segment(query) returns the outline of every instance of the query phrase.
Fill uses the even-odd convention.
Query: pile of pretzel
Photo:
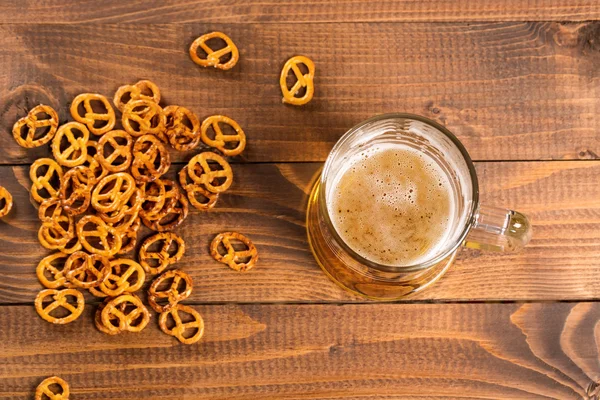
[[[198,210],[208,210],[216,204],[219,195],[231,186],[233,175],[230,165],[220,154],[206,151],[194,156],[179,174],[180,189],[176,182],[163,177],[171,165],[168,146],[181,151],[195,149],[202,142],[228,156],[238,155],[245,149],[245,133],[233,119],[218,115],[209,117],[200,125],[198,118],[188,109],[178,106],[160,107],[160,90],[151,82],[147,80],[118,88],[113,103],[121,113],[122,130],[114,129],[117,119],[115,110],[103,95],[87,93],[76,96],[69,110],[74,120],[59,126],[57,111],[48,106],[38,105],[12,127],[15,140],[24,147],[31,148],[50,143],[54,158],[37,159],[30,168],[31,196],[39,205],[38,215],[42,224],[38,233],[39,242],[46,248],[59,251],[41,260],[37,268],[37,276],[46,289],[38,294],[34,304],[40,316],[51,323],[65,324],[76,320],[84,309],[84,297],[79,289],[87,289],[95,296],[105,299],[96,312],[95,323],[100,331],[112,335],[127,331],[140,332],[148,323],[150,314],[136,293],[143,285],[147,275],[159,274],[181,259],[185,251],[184,240],[172,231],[186,219],[190,202]],[[171,270],[158,277],[149,288],[148,299],[153,309],[160,314],[159,325],[163,331],[188,344],[199,340],[203,332],[203,319],[194,309],[178,303],[191,295],[193,280],[183,271]],[[257,260],[256,248],[245,238],[247,249],[241,252],[223,244],[220,251],[213,255],[226,264],[240,265],[239,271],[251,268]],[[135,249],[141,223],[158,233],[146,239],[139,250],[138,261],[120,257]],[[223,134],[222,124],[230,125],[235,133]],[[55,315],[60,308],[66,316]],[[98,136],[98,141],[91,140],[90,134]]]

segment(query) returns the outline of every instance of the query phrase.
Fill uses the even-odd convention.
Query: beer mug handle
[[[473,220],[473,225],[465,241],[464,245],[469,248],[507,252],[520,250],[530,241],[532,234],[531,224],[526,216],[520,213],[515,211],[492,207],[480,206]]]

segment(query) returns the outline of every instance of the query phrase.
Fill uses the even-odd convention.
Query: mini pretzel
[[[142,217],[142,221],[148,228],[158,232],[163,232],[173,230],[179,226],[187,217],[189,210],[189,204],[184,195],[178,195],[178,197],[174,207],[171,208],[164,217],[156,219],[150,220],[147,218]]]
[[[147,209],[140,211],[140,217],[149,221],[159,220],[165,217],[176,205],[181,193],[175,182],[169,179],[163,179],[157,179],[155,182],[159,184],[159,188],[150,187],[146,189],[145,197],[146,201],[142,206],[142,208],[146,207]],[[158,204],[162,205],[160,209],[158,209]],[[159,194],[164,190],[164,195]],[[162,196],[160,200],[158,196]]]
[[[94,318],[94,322],[97,329],[104,333],[108,335],[116,335],[122,332],[118,330],[119,324],[118,319],[111,313],[109,322],[110,321],[112,326],[117,329],[115,331],[111,331],[106,327],[102,321],[101,313],[106,306],[106,304],[112,300],[112,298],[107,298],[99,305],[96,311]],[[122,313],[126,312],[127,304],[125,301],[117,306],[117,309]]]
[[[98,142],[97,147],[97,158],[101,165],[109,171],[112,172],[122,172],[128,169],[132,161],[132,151],[133,139],[128,133],[122,130],[113,130],[102,136]]]
[[[213,258],[217,261],[225,264],[237,271],[244,272],[249,270],[254,267],[258,259],[258,252],[252,241],[243,235],[235,232],[226,232],[217,235],[213,240],[210,247],[210,252]],[[231,242],[234,238],[240,241],[245,245],[247,249],[242,251],[235,250]],[[223,255],[220,246],[224,248],[225,252]]]
[[[187,171],[189,166],[185,166],[179,173],[179,183],[186,192],[189,201],[196,209],[204,211],[211,209],[217,202],[219,195],[218,193],[212,193],[207,190],[201,185],[196,184],[190,181],[189,175]]]
[[[159,319],[159,325],[162,331],[167,334],[176,337],[181,343],[188,344],[192,344],[200,340],[204,332],[204,322],[201,316],[197,311],[190,307],[182,304],[178,304],[169,310],[160,314]],[[182,321],[180,313],[189,314],[193,317],[193,321],[184,323]],[[172,329],[168,329],[167,322],[170,314],[176,324]],[[186,337],[186,330],[196,330],[196,333],[189,337]]]
[[[175,106],[169,106],[163,109],[166,117],[166,135],[172,147],[180,151],[185,151],[194,149],[199,144],[200,138],[200,123],[197,116],[185,107]]]
[[[137,237],[141,224],[141,220],[138,216],[131,225],[127,229],[123,230],[121,234],[122,242],[122,246],[120,250],[117,254],[121,255],[129,252],[133,250],[137,243]]]
[[[132,101],[126,104],[123,110],[122,117],[122,124],[124,129],[132,136],[137,137],[149,134],[157,135],[164,131],[166,119],[162,109],[155,101],[141,99]]]
[[[38,209],[38,216],[41,222],[51,224],[62,217],[68,217],[67,213],[64,209],[60,200],[61,199],[51,198],[43,201],[40,205]]]
[[[207,145],[215,148],[221,151],[226,156],[235,156],[240,154],[245,149],[246,141],[246,137],[244,132],[237,122],[232,119],[222,115],[216,115],[206,118],[203,122],[201,128],[201,137],[203,142]],[[235,130],[236,134],[231,135],[223,134],[222,130],[219,125],[219,123],[223,123],[229,125]],[[214,140],[208,136],[208,131],[211,127],[215,134]],[[232,148],[227,148],[228,143],[233,143],[236,145]]]
[[[145,273],[142,267],[135,261],[128,259],[118,259],[110,262],[111,269],[106,280],[99,285],[100,292],[112,297],[118,296],[126,292],[134,292],[140,289],[144,283],[145,279]],[[134,280],[130,282],[131,278]]]
[[[115,228],[108,226],[103,220],[97,216],[89,215],[85,215],[77,224],[76,229],[79,240],[84,248],[91,253],[107,257],[111,257],[120,250],[122,243],[121,237]],[[95,239],[95,242],[90,243],[90,239]],[[91,230],[87,230],[90,226],[94,228]]]
[[[70,112],[74,120],[84,124],[88,127],[89,131],[96,135],[102,135],[114,128],[116,120],[115,113],[107,98],[103,95],[90,93],[85,93],[77,96],[73,101],[70,108]],[[105,110],[104,112],[95,112],[92,105],[93,103],[101,105]],[[82,116],[80,113],[79,107],[82,103],[84,109],[84,113]],[[104,122],[99,128],[97,122]]]
[[[141,80],[133,85],[125,85],[118,88],[114,97],[113,102],[119,111],[123,111],[125,107],[129,102],[137,100],[143,100],[152,101],[159,105],[161,96],[159,88],[152,82],[148,80]],[[123,97],[128,94],[130,99],[126,102],[123,101]],[[144,94],[144,91],[149,91],[150,95]]]
[[[101,313],[101,319],[106,330],[112,333],[119,333],[124,331],[135,332],[139,332],[145,328],[149,321],[150,315],[148,311],[141,301],[137,296],[130,294],[123,294],[107,302]],[[120,308],[123,303],[127,307],[122,311]],[[113,325],[113,320],[117,320],[118,326]],[[130,312],[126,309],[130,307],[134,307]]]
[[[92,188],[95,183],[95,177],[93,172],[90,168],[82,166],[78,166],[66,172],[61,183],[60,194],[61,204],[65,211],[70,215],[78,215],[84,213],[90,205],[92,193]]]
[[[111,226],[117,230],[121,235],[125,232],[137,221],[139,221],[139,212],[144,198],[142,189],[138,188],[126,203],[122,205],[120,209],[109,213],[97,213],[101,218]]]
[[[0,205],[2,205],[0,208],[0,218],[5,217],[11,211],[13,204],[13,200],[12,196],[8,191],[8,190],[1,186],[0,187]]]
[[[152,274],[156,274],[160,273],[170,265],[174,264],[181,259],[185,252],[185,244],[182,238],[173,232],[162,232],[149,237],[144,241],[139,251],[138,260],[146,272]],[[158,242],[162,243],[158,251],[149,250]],[[174,244],[175,252],[169,251]]]
[[[86,289],[92,287],[97,287],[106,281],[111,270],[111,265],[108,258],[95,254],[89,255],[81,250],[70,255],[65,264],[64,270],[64,274],[67,280],[77,287]]]
[[[190,160],[188,166],[188,173],[190,178],[197,184],[203,185],[207,190],[213,193],[218,193],[226,191],[231,186],[233,179],[233,173],[229,164],[225,159],[217,154],[209,152],[204,152],[197,155]],[[221,169],[211,169],[209,162],[212,161],[219,165]]]
[[[45,248],[53,250],[54,249],[59,249],[67,245],[70,240],[75,236],[74,222],[71,216],[67,215],[60,215],[52,220],[51,222],[44,222],[38,232],[38,238],[40,242]]]
[[[309,58],[302,56],[296,56],[291,58],[285,63],[280,76],[280,85],[283,95],[282,102],[294,105],[303,105],[307,103],[312,99],[314,92],[314,83],[313,83],[315,71],[314,63]],[[287,84],[287,76],[291,68],[297,80],[292,88],[288,89]],[[308,73],[302,75],[302,73],[297,65],[304,64],[308,69]],[[306,87],[306,91],[304,95],[300,97],[295,97],[302,87]]]
[[[133,153],[134,158],[131,169],[132,174],[135,179],[140,182],[149,182],[155,180],[167,172],[171,164],[170,156],[168,151],[165,147],[163,143],[154,136],[150,135],[144,135],[137,140],[134,146]],[[159,163],[157,168],[156,164],[157,160]]]
[[[204,67],[214,67],[223,70],[229,70],[236,64],[239,58],[239,53],[237,47],[228,36],[221,32],[212,32],[196,38],[190,47],[189,52],[191,59],[197,64]],[[215,51],[206,44],[206,41],[215,38],[219,38],[225,41],[226,47]],[[198,56],[198,47],[202,48],[207,55],[206,59],[203,59]],[[220,58],[228,54],[231,53],[231,57],[229,61],[221,63]]]
[[[71,287],[65,276],[64,271],[65,263],[69,256],[66,253],[58,252],[46,257],[40,261],[36,269],[36,274],[41,284],[45,287],[51,289],[58,289],[64,286]],[[56,266],[58,260],[62,263],[61,267]]]
[[[59,164],[68,167],[74,167],[83,164],[87,158],[87,144],[89,137],[89,132],[85,125],[78,122],[69,122],[59,128],[52,142],[52,150],[54,157]],[[68,144],[66,148],[63,149],[63,140],[65,138]]]
[[[30,168],[30,179],[32,180],[31,195],[39,204],[46,199],[59,197],[60,184],[61,184],[63,173],[61,166],[53,160],[49,158],[43,158],[35,161]]]
[[[38,105],[28,112],[27,116],[20,119],[13,125],[13,136],[19,145],[26,148],[32,148],[41,146],[51,141],[57,130],[59,121],[57,113],[52,107],[44,105]],[[48,127],[48,130],[36,139],[36,134],[40,128],[42,129]],[[27,132],[25,137],[23,139],[23,127],[27,126]],[[48,115],[48,118],[38,118],[39,114],[44,114]]]
[[[35,308],[39,315],[45,320],[54,324],[66,324],[72,322],[80,316],[84,308],[84,298],[81,292],[75,289],[65,289],[61,290],[51,289],[45,289],[38,294],[35,300]],[[68,316],[60,318],[54,317],[49,313],[60,307],[66,309],[70,313]],[[74,305],[68,302],[68,296],[75,296],[76,304]],[[44,300],[49,297],[52,297],[53,301],[48,305],[44,307]]]
[[[69,400],[70,393],[70,389],[68,383],[61,378],[57,376],[53,376],[43,380],[36,388],[35,396],[35,400],[42,400],[46,399],[51,400]],[[56,393],[49,388],[54,385],[60,386],[60,391]]]
[[[98,212],[108,213],[116,210],[128,201],[137,188],[133,177],[127,173],[123,172],[119,172],[107,176],[100,181],[93,190],[91,204]]]
[[[180,270],[169,270],[155,279],[148,290],[148,301],[151,307],[156,311],[160,313],[170,310],[181,301],[183,301],[191,295],[193,283],[192,278],[187,274]],[[170,279],[174,279],[172,281],[166,290],[160,290],[159,287]],[[168,303],[164,305],[159,304],[159,300],[162,303],[165,299]],[[179,288],[182,281],[184,285],[181,291]]]

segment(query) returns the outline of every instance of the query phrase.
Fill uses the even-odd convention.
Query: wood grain
[[[156,317],[142,333],[109,337],[95,330],[92,321],[93,307],[87,307],[81,318],[69,325],[53,326],[40,319],[31,306],[1,306],[0,328],[0,399],[30,399],[35,386],[45,377],[56,374],[70,382],[74,400],[103,399],[365,399],[590,399],[600,375],[598,346],[600,310],[599,303],[562,304],[345,305],[230,305],[196,306],[205,319],[206,333],[202,342],[192,346],[179,345],[174,339],[161,333],[156,325]]]
[[[164,104],[180,104],[191,108],[201,117],[220,112],[237,120],[248,134],[249,146],[241,160],[278,162],[299,161],[323,161],[336,140],[353,125],[375,114],[404,111],[424,115],[445,124],[464,141],[475,160],[498,160],[596,159],[600,151],[600,22],[567,23],[545,22],[507,22],[499,23],[440,23],[256,24],[74,24],[0,25],[0,164],[29,163],[48,149],[27,151],[19,147],[9,134],[15,121],[40,101],[61,109],[61,121],[67,121],[66,105],[80,92],[91,91],[111,96],[118,86],[144,78],[153,79],[163,91]],[[193,39],[200,34],[216,29],[226,31],[240,47],[242,61],[229,72],[202,69],[191,62],[186,50]],[[315,99],[305,107],[282,106],[278,78],[283,63],[294,54],[306,54],[317,63]],[[34,7],[51,7],[50,2],[37,2]],[[70,7],[60,7],[61,13]]]
[[[480,180],[482,203],[518,209],[532,217],[534,233],[532,242],[523,252],[514,254],[487,253],[463,250],[454,266],[439,282],[418,296],[415,300],[461,301],[482,300],[597,300],[600,286],[600,163],[593,161],[567,162],[478,163],[477,168]],[[194,210],[179,231],[187,243],[186,254],[178,265],[193,276],[196,286],[191,300],[197,302],[341,302],[361,300],[349,296],[328,280],[315,263],[307,243],[304,223],[306,198],[312,179],[319,172],[320,164],[234,164],[234,184],[212,212],[204,213]],[[35,265],[47,252],[38,244],[36,234],[39,224],[34,210],[29,201],[27,167],[0,167],[0,183],[8,188],[15,198],[15,211],[0,222],[0,303],[31,303],[40,287],[34,274]],[[259,249],[260,259],[258,266],[249,273],[239,274],[211,259],[207,247],[216,233],[236,230],[249,236]]]
[[[22,1],[8,0],[0,3],[0,23],[29,23],[33,21],[45,23],[113,22],[138,23],[175,23],[198,22],[233,23],[269,23],[284,22],[288,23],[311,22],[413,22],[494,21],[519,21],[542,20],[575,21],[600,19],[600,5],[593,0],[505,0],[500,2],[492,0],[471,1],[463,0],[433,0],[429,1],[385,0],[366,2],[351,0],[327,0],[318,2],[307,0],[252,0],[248,1],[230,0],[226,2],[215,0],[172,0],[168,2],[153,0],[130,2],[111,0],[100,2],[76,0],[63,1],[59,0],[27,1],[25,13]]]

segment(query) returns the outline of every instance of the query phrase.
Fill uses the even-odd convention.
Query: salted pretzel
[[[40,261],[36,269],[36,274],[41,284],[45,287],[51,289],[57,289],[63,287],[71,287],[70,283],[68,282],[64,273],[65,264],[69,256],[66,253],[58,252],[46,257]]]
[[[191,59],[197,64],[204,67],[214,67],[223,70],[229,70],[236,64],[239,58],[239,53],[237,47],[228,36],[221,32],[212,32],[196,38],[190,47],[189,52]],[[219,38],[225,41],[226,45],[225,47],[218,50],[214,50],[205,43],[212,38]],[[207,54],[206,58],[200,58],[198,54],[198,46]],[[231,58],[223,64],[220,59],[228,54],[231,54]]]
[[[164,112],[166,119],[166,135],[172,147],[180,151],[186,151],[194,149],[200,143],[200,123],[198,117],[191,111],[184,107],[171,105],[164,108]]]
[[[107,98],[103,95],[91,93],[84,93],[75,97],[70,108],[70,113],[75,121],[85,124],[88,128],[90,132],[96,135],[102,135],[114,128],[116,121],[115,112]],[[99,105],[105,110],[101,112],[94,111],[93,106],[94,104]],[[83,110],[79,110],[81,105]],[[99,122],[102,126],[97,126]]]
[[[160,314],[159,319],[159,326],[163,332],[176,338],[183,344],[193,344],[200,340],[204,332],[204,322],[201,316],[197,311],[190,307],[182,304],[178,304],[169,310]],[[189,314],[193,319],[192,321],[183,323],[181,314]],[[174,325],[171,329],[168,326],[169,315],[173,319]],[[188,331],[194,332],[188,338]]]
[[[90,168],[83,166],[78,166],[71,169],[64,174],[60,189],[60,196],[61,204],[65,211],[70,215],[78,215],[84,213],[90,205],[93,185],[97,182],[93,172]]]
[[[188,169],[188,165],[183,167],[178,176],[180,185],[186,192],[189,201],[192,206],[199,210],[204,211],[211,209],[217,202],[219,195],[218,193],[213,193],[207,190],[201,185],[196,184],[189,178]]]
[[[129,102],[137,100],[143,100],[152,101],[159,105],[161,96],[159,88],[154,83],[149,80],[141,80],[132,85],[125,85],[118,88],[115,94],[113,101],[115,107],[121,111],[123,111],[125,107]],[[129,97],[129,101],[123,101],[123,99],[126,95]],[[149,94],[145,93],[149,92]]]
[[[135,261],[128,259],[118,259],[110,261],[110,272],[106,280],[99,285],[99,290],[106,295],[113,297],[118,296],[126,292],[132,293],[140,289],[144,283],[146,275],[143,268]]]
[[[160,313],[170,310],[176,305],[190,296],[192,292],[193,282],[191,277],[186,273],[180,270],[171,270],[164,273],[155,279],[148,290],[148,301],[150,305],[155,311]],[[166,284],[167,288],[163,288]]]
[[[116,210],[128,201],[137,189],[135,182],[132,176],[125,172],[118,172],[107,176],[100,181],[93,190],[91,202],[92,206],[99,212],[108,213]]]
[[[142,221],[148,228],[158,232],[164,232],[173,230],[179,226],[187,217],[189,210],[189,204],[185,196],[179,194],[175,204],[163,217],[150,220],[150,219],[142,217]]]
[[[136,181],[141,182],[149,182],[155,180],[167,172],[171,164],[170,155],[168,151],[162,142],[154,136],[150,135],[145,135],[137,139],[133,149],[133,160],[131,172]],[[158,166],[156,165],[158,161]]]
[[[151,100],[140,99],[127,103],[122,112],[122,125],[126,132],[135,137],[151,134],[157,135],[163,132],[165,128],[166,119],[163,110],[158,104]]]
[[[226,232],[217,235],[213,240],[210,247],[210,253],[215,260],[225,264],[237,271],[244,272],[249,270],[254,267],[258,259],[258,252],[252,241],[243,235],[235,232]],[[236,240],[245,244],[246,250],[236,250],[232,242],[232,241]]]
[[[39,315],[45,320],[54,324],[66,324],[72,322],[80,316],[84,308],[84,297],[78,290],[69,288],[61,290],[53,289],[46,289],[39,292],[35,300],[35,308]],[[67,316],[58,318],[51,315],[51,312],[59,308],[65,309],[70,313]],[[50,297],[52,298],[52,302],[48,305],[44,306],[45,300]],[[73,297],[75,300],[75,304],[71,304],[69,301],[69,297]]]
[[[224,158],[217,154],[209,152],[203,152],[193,157],[188,164],[188,176],[197,184],[202,185],[209,191],[213,193],[220,193],[225,191],[231,186],[233,179],[233,173],[229,164]],[[211,165],[218,164],[221,169],[212,169]]]
[[[238,123],[231,118],[221,115],[213,115],[204,120],[201,127],[201,137],[203,142],[209,146],[217,149],[222,152],[225,156],[235,156],[241,154],[245,148],[246,142],[246,137],[244,132]],[[220,123],[228,125],[235,130],[236,134],[224,134],[220,126]],[[214,132],[214,138],[209,137],[209,131],[211,127]],[[233,147],[228,145],[233,144]]]
[[[29,111],[27,115],[19,120],[14,124],[12,133],[15,139],[20,146],[27,148],[33,148],[41,146],[51,141],[57,131],[59,122],[58,115],[52,107],[44,105],[38,105]],[[25,137],[23,137],[23,128],[27,127]],[[48,116],[39,118],[40,114]],[[42,133],[38,133],[40,128]]]
[[[12,196],[9,191],[5,188],[1,186],[0,187],[0,218],[5,217],[11,211],[13,204],[13,200]]]
[[[139,230],[141,226],[141,220],[138,216],[131,225],[126,229],[121,232],[122,246],[120,250],[117,254],[122,255],[128,253],[134,249],[137,243],[137,239]]]
[[[56,161],[62,166],[73,167],[83,164],[87,158],[87,143],[89,139],[89,132],[86,126],[78,122],[69,122],[59,128],[52,141],[52,152]],[[67,147],[63,146],[64,143]]]
[[[70,215],[60,215],[49,222],[43,222],[42,225],[38,231],[38,239],[40,243],[44,247],[51,250],[60,249],[67,245],[71,239],[75,236],[75,232],[74,221]]]
[[[127,170],[131,164],[133,158],[132,153],[133,139],[128,133],[122,130],[113,130],[103,135],[99,140],[97,146],[97,159],[102,166],[111,172],[122,172]]]
[[[130,294],[123,294],[107,302],[101,312],[101,318],[103,326],[111,333],[118,333],[126,331],[133,332],[139,332],[145,328],[149,321],[150,315],[148,311],[141,301],[137,296]],[[125,308],[121,310],[122,304],[125,304]]]
[[[67,260],[63,271],[66,278],[73,286],[80,288],[87,289],[91,287],[97,287],[106,281],[111,270],[111,265],[108,258],[95,254],[90,255],[82,251],[78,251],[70,255]]]
[[[100,217],[91,215],[86,215],[77,222],[76,229],[78,238],[84,248],[91,253],[107,257],[113,256],[121,249],[122,241],[121,237],[116,229],[105,223]]]
[[[283,96],[282,102],[295,105],[303,105],[307,103],[312,99],[314,92],[314,83],[315,67],[313,61],[304,56],[296,56],[291,58],[285,63],[280,76],[280,85]],[[287,82],[287,77],[290,70],[293,72],[297,80],[292,87],[288,89]],[[309,71],[304,75],[297,66],[303,63]],[[300,97],[296,97],[298,93],[302,88],[306,88],[305,94]]]
[[[57,376],[53,376],[43,380],[36,388],[35,396],[35,400],[69,400],[70,393],[70,389],[68,383],[61,378]],[[55,392],[50,388],[53,386],[57,386],[61,389],[57,392]]]
[[[141,265],[148,274],[159,274],[170,265],[174,264],[181,259],[185,252],[185,243],[181,237],[175,233],[171,232],[162,232],[148,237],[143,243],[139,251],[138,258]]]
[[[61,183],[63,175],[62,167],[55,161],[49,158],[43,158],[35,161],[30,168],[30,178],[32,182],[32,185],[30,193],[34,200],[40,203],[46,199],[51,198],[58,198]]]

